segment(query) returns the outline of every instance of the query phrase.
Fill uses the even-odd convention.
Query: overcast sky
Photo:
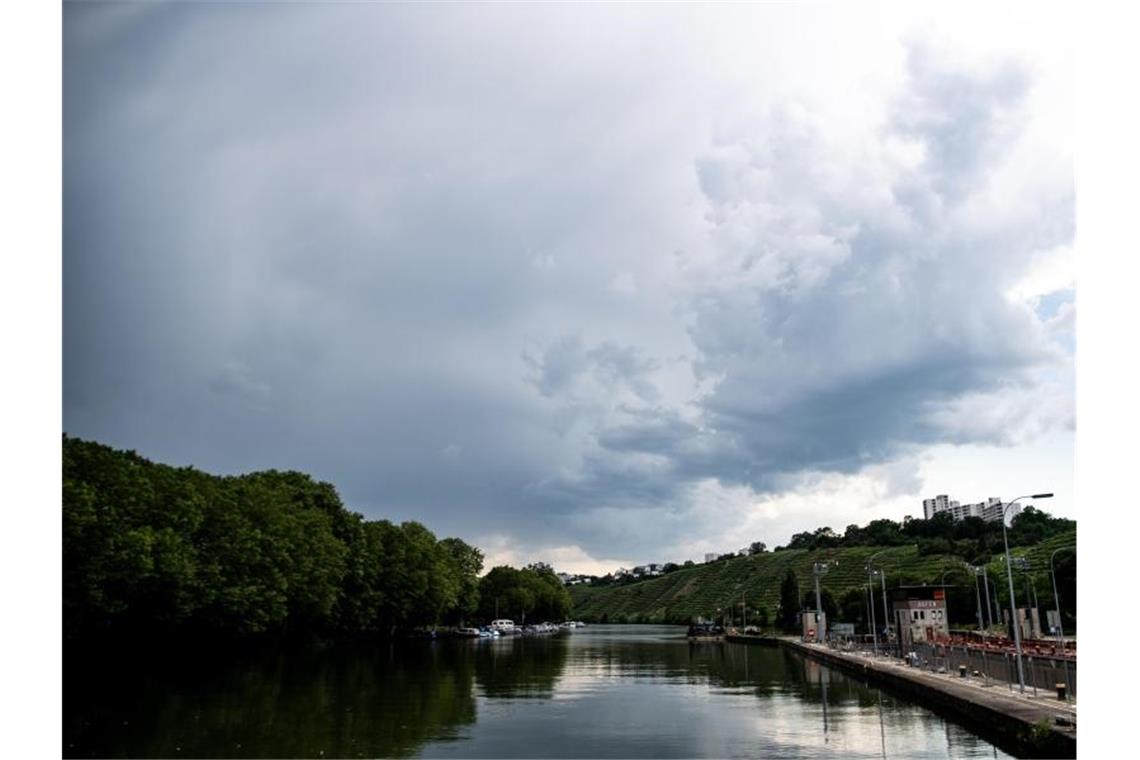
[[[787,541],[795,531],[921,514],[921,499],[943,492],[964,502],[1054,490],[1046,511],[1073,517],[1074,360],[1072,57],[1067,16],[1047,5],[712,5],[66,4],[64,17],[64,431],[215,473],[295,468],[336,484],[347,506],[370,517],[410,520],[481,545],[491,563],[545,560],[564,570],[592,572]]]

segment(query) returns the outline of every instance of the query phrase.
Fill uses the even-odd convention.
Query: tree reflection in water
[[[491,698],[548,698],[553,695],[555,687],[565,668],[567,657],[566,641],[564,637],[538,637],[532,638],[513,637],[488,642],[482,641],[471,642],[475,666],[475,679],[482,695]]]
[[[815,757],[834,752],[887,757],[887,733],[897,757],[978,757],[995,752],[988,742],[916,705],[886,695],[855,678],[779,648],[728,643],[687,642],[681,630],[649,626],[600,626],[573,633],[535,638],[348,643],[306,648],[245,647],[244,651],[194,656],[206,645],[166,645],[162,650],[99,650],[65,655],[64,754],[70,757],[113,756],[180,757],[504,757],[621,756],[654,757],[786,756]]]
[[[476,703],[473,685],[477,659],[471,648],[413,642],[339,645],[314,651],[281,649],[245,653],[222,662],[217,657],[193,658],[182,653],[133,659],[124,653],[113,657],[74,656],[66,669],[64,724],[64,754],[68,756],[227,757],[353,757],[413,755],[425,741],[455,736],[460,728],[476,721]]]

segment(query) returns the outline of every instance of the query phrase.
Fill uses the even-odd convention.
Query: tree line
[[[975,516],[957,520],[944,511],[928,519],[905,518],[901,523],[890,519],[877,519],[862,527],[852,524],[841,535],[828,526],[793,535],[787,547],[777,547],[777,551],[783,548],[811,550],[863,546],[886,546],[917,545],[919,555],[954,554],[976,564],[988,561],[990,557],[1003,551],[1002,523],[998,521],[989,522]],[[1055,536],[1071,532],[1077,527],[1074,520],[1053,516],[1030,506],[1011,519],[1007,532],[1010,547],[1031,546]]]
[[[383,633],[426,625],[458,625],[485,611],[484,591],[522,601],[526,611],[570,608],[567,593],[564,606],[551,605],[558,580],[547,565],[509,575],[518,588],[502,581],[512,568],[498,569],[494,582],[481,577],[483,552],[457,538],[439,539],[421,523],[368,520],[344,507],[334,487],[298,472],[269,471],[225,477],[153,463],[135,453],[63,436],[63,607],[65,635],[71,638],[102,632],[163,629],[234,634],[269,632]]]

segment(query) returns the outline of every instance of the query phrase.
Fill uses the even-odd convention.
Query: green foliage
[[[134,454],[64,436],[63,443],[63,604],[65,631],[70,638],[93,632],[181,628],[239,634],[267,631],[321,630],[349,632],[390,631],[393,627],[429,624],[470,613],[477,605],[482,553],[457,539],[439,540],[421,524],[368,521],[344,508],[334,487],[297,472],[269,471],[234,477],[216,477],[195,470],[154,464]]]
[[[821,588],[819,600],[820,604],[828,622],[836,622],[839,618],[839,607],[836,602],[830,591]],[[805,592],[801,601],[801,609],[812,610],[816,610],[816,598],[814,589]]]
[[[571,598],[567,589],[558,578],[550,566],[543,564],[534,564],[520,570],[506,566],[499,566],[492,569],[479,583],[479,613],[481,618],[490,619],[497,617],[510,618],[521,624],[526,622],[529,616],[531,621],[559,621],[568,618],[571,608]]]
[[[762,604],[757,609],[756,616],[758,624],[761,629],[766,629],[770,623],[770,613],[768,607]]]
[[[668,575],[625,585],[601,586],[576,585],[568,588],[574,603],[573,617],[587,621],[636,622],[661,622],[685,624],[699,616],[712,617],[717,609],[745,601],[752,609],[767,605],[777,626],[799,627],[795,616],[808,586],[799,589],[793,579],[810,579],[814,562],[832,562],[829,572],[821,577],[821,586],[837,603],[836,621],[855,622],[865,631],[867,619],[867,561],[878,552],[874,565],[885,570],[888,595],[896,585],[946,584],[952,625],[966,627],[976,626],[975,581],[965,570],[964,562],[985,564],[998,605],[1009,607],[999,525],[997,552],[983,556],[921,553],[920,541],[894,546],[855,546],[809,550],[783,549],[712,563],[684,567]],[[1052,550],[1075,545],[1075,530],[1056,535],[1036,545],[1011,548],[1012,554],[1029,560],[1028,580],[1043,609],[1053,607],[1049,560]],[[1067,635],[1075,631],[1076,589],[1076,561],[1074,552],[1057,552],[1054,563]],[[875,581],[876,622],[882,623],[882,606],[879,580]],[[1014,576],[1020,605],[1024,605],[1024,579],[1018,570]],[[781,594],[781,585],[788,587],[786,594]]]
[[[799,590],[796,575],[793,569],[789,567],[786,572],[780,586],[779,613],[780,627],[786,630],[795,630],[797,626],[797,615],[801,608]]]
[[[956,521],[949,513],[940,513],[929,519],[907,518],[901,523],[887,519],[874,520],[864,527],[849,524],[841,537],[828,527],[819,528],[814,531],[795,534],[786,548],[813,551],[821,549],[864,546],[884,547],[916,545],[920,554],[929,555],[952,554],[963,557],[974,563],[986,561],[989,557],[1003,550],[1002,526],[1000,522],[987,522],[975,516]],[[1076,529],[1075,521],[1063,518],[1056,518],[1030,506],[1011,520],[1008,534],[1009,546],[1032,546],[1055,536],[1069,534]]]
[[[463,625],[467,617],[477,611],[480,599],[479,586],[479,575],[482,570],[484,557],[481,551],[457,538],[447,538],[441,542],[447,562],[451,565],[450,576],[458,580],[453,608],[454,624]]]

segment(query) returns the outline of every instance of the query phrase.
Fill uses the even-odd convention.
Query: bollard
[[[1057,699],[1063,701],[1067,701],[1067,688],[1065,683],[1055,683],[1055,687],[1057,695]]]

